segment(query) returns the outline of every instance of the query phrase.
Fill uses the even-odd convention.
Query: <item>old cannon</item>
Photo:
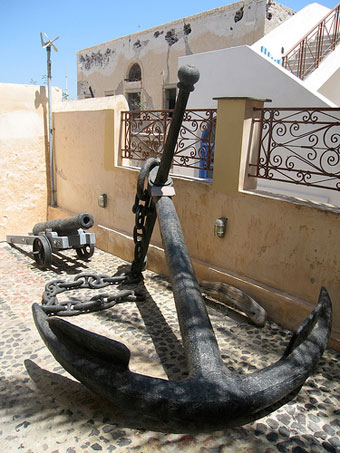
[[[52,252],[60,250],[64,250],[72,248],[76,250],[77,256],[81,259],[88,259],[94,254],[95,234],[84,232],[84,229],[88,229],[92,227],[94,223],[93,215],[86,213],[80,213],[79,215],[63,219],[57,219],[35,224],[31,233],[27,235],[7,235],[6,239],[9,244],[33,245],[33,256],[38,265],[42,267],[46,267],[50,265],[52,261]]]
[[[158,219],[173,292],[189,375],[186,379],[178,382],[142,375],[129,370],[130,350],[123,344],[73,325],[58,317],[50,317],[39,304],[33,304],[33,314],[38,331],[53,355],[68,372],[90,389],[115,405],[133,413],[137,420],[143,420],[153,429],[153,422],[163,430],[175,432],[193,432],[213,431],[244,424],[267,415],[294,397],[316,366],[328,343],[332,317],[331,301],[326,290],[322,287],[318,303],[312,312],[293,335],[281,359],[264,369],[241,375],[231,372],[224,363],[210,321],[185,243],[179,220],[172,199],[174,192],[171,180],[168,176],[180,126],[189,94],[199,77],[197,69],[190,67],[179,68],[179,92],[172,121],[161,161],[149,159],[140,171],[137,186],[137,195],[133,210],[136,216],[136,224],[134,232],[135,248],[135,257],[129,273],[124,277],[127,283],[134,279],[141,279],[148,246],[156,219]],[[87,287],[100,287],[107,281],[101,276],[87,276]]]

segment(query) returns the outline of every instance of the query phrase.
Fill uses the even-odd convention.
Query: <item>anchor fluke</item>
[[[86,330],[71,324],[59,318],[51,318],[47,316],[38,304],[33,304],[32,308],[34,320],[39,331],[47,346],[51,349],[49,345],[53,346],[53,354],[58,355],[63,352],[63,348],[78,351],[78,354],[92,358],[90,359],[101,364],[104,362],[123,368],[128,368],[130,357],[130,351],[124,344],[119,342]],[[51,344],[51,339],[55,340]]]
[[[130,351],[124,344],[119,342],[86,330],[58,318],[49,318],[48,322],[53,333],[57,336],[60,341],[63,338],[65,342],[84,350],[87,355],[92,354],[101,361],[104,360],[118,366],[127,368],[130,360]]]
[[[314,311],[312,329],[301,342],[297,341],[288,355],[266,368],[253,373],[244,375],[232,374],[225,368],[219,373],[214,375],[214,368],[210,377],[197,377],[194,372],[184,381],[176,382],[147,376],[132,372],[128,368],[129,351],[124,345],[76,327],[63,320],[49,318],[37,304],[33,304],[33,315],[38,329],[48,348],[65,369],[91,390],[120,407],[135,414],[139,421],[143,421],[150,428],[178,432],[200,432],[217,430],[245,424],[266,415],[294,398],[307,378],[312,373],[327,345],[331,324],[331,303],[327,293],[322,291],[317,305]],[[301,329],[299,327],[292,338],[300,339]]]
[[[321,318],[320,322],[324,323],[324,329],[321,331],[322,335],[314,338],[315,346],[325,349],[324,343],[328,344],[332,320],[332,305],[326,288],[322,287],[320,291],[319,302],[314,309],[292,335],[291,339],[284,353],[283,357],[287,357],[304,341],[310,336],[312,330],[317,322]],[[325,338],[326,335],[327,341]]]

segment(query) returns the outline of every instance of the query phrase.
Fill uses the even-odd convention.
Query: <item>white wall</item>
[[[336,105],[340,106],[340,68],[338,68],[326,82],[320,87],[318,91],[336,104]]]
[[[340,105],[340,87],[339,89],[340,77],[339,71],[340,65],[340,45],[338,45],[335,50],[328,55],[321,63],[319,67],[310,74],[304,81],[306,87],[312,90],[318,90],[318,92],[325,96],[337,105]]]
[[[248,46],[241,46],[187,56],[179,58],[179,67],[186,64],[196,65],[200,72],[200,78],[189,98],[188,108],[215,108],[218,103],[212,98],[221,97],[247,97],[273,100],[268,106],[291,107],[307,107],[332,107],[336,105],[317,92],[312,92],[305,87],[303,82],[298,79],[280,66]]]
[[[284,54],[291,50],[300,39],[305,35],[332,10],[317,3],[312,3],[301,10],[296,14],[252,45],[251,47],[257,51],[261,51],[261,46],[265,47],[270,53],[273,58],[277,59],[281,59],[282,57],[281,49],[284,48]]]
[[[286,54],[291,49],[325,17],[330,13],[330,9],[317,3],[313,3],[305,7],[295,15],[252,45],[251,48],[268,56],[265,57],[277,60],[281,63],[282,59],[282,55],[281,48]],[[340,46],[339,46],[322,61],[319,67],[312,72],[304,81],[305,86],[310,90],[317,91],[336,105],[340,105],[340,92],[339,88],[340,76],[339,70],[340,54]]]

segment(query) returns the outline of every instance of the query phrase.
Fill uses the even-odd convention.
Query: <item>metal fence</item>
[[[121,120],[123,135],[122,140],[121,155],[122,159],[128,159],[128,165],[138,166],[149,157],[160,157],[163,151],[173,112],[173,110],[149,110],[145,111],[128,111],[122,112]],[[210,177],[213,169],[215,133],[216,125],[216,109],[198,109],[194,110],[186,110],[184,116],[178,139],[173,162],[173,166],[189,168],[195,170],[199,170],[199,176],[205,178]]]
[[[260,136],[256,161],[249,163],[250,170],[249,176],[275,181],[279,181],[340,191],[340,108],[265,108],[261,109],[254,109],[259,117],[254,119],[254,127],[256,123],[260,128]]]
[[[303,79],[319,66],[321,60],[334,50],[336,45],[340,42],[340,22],[339,17],[340,3],[325,17],[307,34],[288,52],[282,57],[282,65],[295,75],[301,79]]]

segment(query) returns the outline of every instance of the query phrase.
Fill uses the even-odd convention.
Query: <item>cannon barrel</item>
[[[81,213],[75,216],[63,219],[56,219],[44,222],[37,223],[33,228],[33,234],[36,235],[49,229],[59,234],[68,234],[76,231],[80,228],[84,229],[88,229],[92,227],[94,223],[94,220],[92,215],[88,213]]]

